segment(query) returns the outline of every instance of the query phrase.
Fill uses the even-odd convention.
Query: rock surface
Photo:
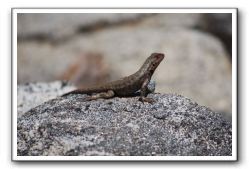
[[[126,155],[130,156],[137,155],[149,155],[166,156],[173,155],[190,156],[194,155],[205,156],[230,156],[232,152],[232,132],[231,123],[223,118],[220,114],[216,113],[205,107],[201,106],[187,98],[179,95],[171,94],[150,94],[148,97],[155,99],[157,103],[151,104],[139,102],[138,97],[126,98],[120,98],[116,97],[108,100],[100,99],[94,101],[86,102],[81,101],[87,95],[70,95],[66,97],[58,97],[48,101],[18,116],[17,125],[17,150],[19,156],[35,155],[59,155],[63,156],[68,155],[76,156],[81,155]],[[54,95],[59,95],[55,92]]]
[[[124,22],[130,22],[139,20],[145,16],[147,16],[150,14],[128,13],[127,14],[121,13],[114,14],[108,13],[103,13],[99,14],[95,13],[86,13],[82,14],[74,13],[63,14],[53,13],[35,13],[31,15],[29,14],[18,14],[18,38],[25,40],[32,40],[36,39],[41,40],[49,40],[56,41],[65,40],[71,36],[74,36],[76,32],[87,31],[91,31],[90,28],[94,29],[99,27],[103,27],[110,26],[113,24],[118,24]]]
[[[33,108],[49,100],[59,96],[63,94],[76,88],[75,86],[70,85],[67,83],[59,81],[54,81],[56,82],[48,83],[29,83],[21,85],[18,85],[17,90],[17,106],[18,116],[20,116],[32,108]]]

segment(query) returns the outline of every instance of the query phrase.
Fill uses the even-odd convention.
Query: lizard
[[[158,66],[164,58],[164,54],[162,53],[152,53],[146,60],[139,70],[133,74],[131,75],[115,81],[105,83],[89,87],[74,90],[70,92],[63,94],[62,97],[66,96],[70,94],[83,94],[92,95],[90,96],[85,98],[85,101],[95,100],[101,98],[107,99],[110,98],[117,96],[118,97],[125,97],[134,96],[135,93],[139,90],[140,90],[140,94],[139,101],[152,103],[154,100],[146,97],[149,92],[148,87],[148,85],[154,72]]]

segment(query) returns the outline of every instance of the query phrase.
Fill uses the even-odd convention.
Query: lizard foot
[[[106,91],[108,92],[103,92],[93,95],[87,97],[83,99],[84,102],[94,100],[101,99],[99,98],[107,99],[112,98],[114,95],[114,91],[110,90]]]
[[[145,97],[141,97],[140,96],[139,101],[143,102],[141,103],[147,102],[151,104],[156,102],[154,99]]]

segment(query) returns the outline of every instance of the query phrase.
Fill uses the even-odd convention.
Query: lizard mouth
[[[155,53],[155,56],[158,61],[159,59],[159,62],[163,60],[165,55],[162,53]]]

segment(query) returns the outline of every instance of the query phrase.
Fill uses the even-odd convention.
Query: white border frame
[[[77,9],[79,8],[66,9],[62,9],[57,8],[53,9],[44,9],[40,8],[36,9],[22,8],[13,8],[12,11],[12,160],[15,161],[78,161],[236,161],[238,152],[237,151],[237,109],[237,43],[237,8],[218,8],[212,9],[202,8],[188,9],[184,8],[173,9],[155,8],[153,9],[147,8],[93,8]],[[232,15],[232,156],[17,156],[17,14],[19,13],[231,13]]]

